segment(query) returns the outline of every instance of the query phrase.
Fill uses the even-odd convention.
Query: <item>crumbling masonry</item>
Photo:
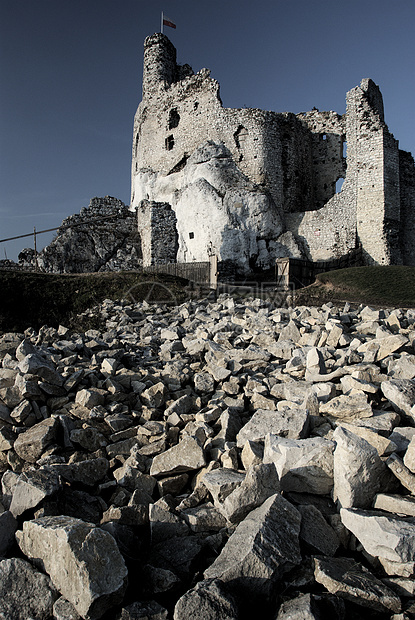
[[[237,271],[247,273],[251,268],[270,268],[278,257],[288,256],[308,258],[315,261],[344,256],[361,244],[366,264],[415,264],[415,169],[412,154],[400,150],[384,119],[382,95],[377,85],[369,78],[347,93],[346,115],[315,110],[301,114],[269,112],[256,109],[230,109],[222,107],[218,83],[206,68],[195,74],[189,65],[176,65],[176,49],[164,34],[154,34],[146,39],[144,48],[143,97],[135,116],[133,144],[131,209],[138,207],[142,241],[149,249],[142,253],[152,262],[172,260],[187,262],[207,260],[208,255],[217,254],[219,261],[233,264]],[[336,191],[339,179],[345,179],[340,191]],[[164,243],[156,241],[163,229]]]

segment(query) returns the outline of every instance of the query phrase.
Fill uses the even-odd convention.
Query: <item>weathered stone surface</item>
[[[232,588],[242,589],[246,594],[257,595],[269,593],[273,583],[285,572],[301,562],[301,556],[299,546],[299,535],[301,518],[297,510],[278,493],[267,499],[263,505],[249,513],[247,517],[240,523],[216,560],[204,573],[205,579],[217,578],[232,585]]]
[[[63,464],[56,464],[51,466],[56,473],[69,482],[73,483],[76,482],[84,484],[88,486],[92,486],[104,478],[109,468],[109,463],[107,459],[103,458],[99,458],[95,459],[88,459],[78,462]]]
[[[82,620],[80,615],[77,612],[73,605],[63,597],[58,598],[53,607],[53,620]]]
[[[179,516],[168,510],[167,506],[159,505],[155,503],[149,505],[149,518],[152,542],[155,544],[167,539],[175,537],[188,535],[189,529],[184,520]]]
[[[342,600],[334,596],[326,595],[306,594],[302,594],[285,602],[281,605],[275,620],[323,620],[324,617],[332,617],[341,620],[345,617],[345,613],[344,604]]]
[[[49,577],[35,570],[31,564],[25,560],[13,558],[0,560],[0,617],[5,620],[28,620],[32,618],[39,620],[50,620],[54,602],[59,596]]]
[[[315,577],[317,581],[326,587],[328,591],[362,606],[381,612],[387,611],[396,613],[400,611],[401,605],[399,598],[386,586],[362,565],[348,558],[315,558]]]
[[[235,600],[230,593],[226,591],[225,587],[222,581],[218,579],[211,579],[200,581],[195,587],[187,591],[177,602],[174,611],[174,620],[188,620],[191,618],[202,618],[205,620],[236,620],[240,617],[238,608]]]
[[[314,553],[331,556],[335,555],[340,543],[339,539],[333,528],[327,522],[319,510],[314,505],[300,505],[297,508],[301,515],[301,521],[300,538]]]
[[[414,408],[415,404],[415,381],[407,380],[400,380],[391,379],[391,380],[382,382],[381,387],[383,393],[397,412],[403,414],[413,421],[415,421],[415,412]]]
[[[230,494],[240,485],[241,485],[245,478],[245,474],[226,468],[221,468],[215,469],[204,474],[202,481],[205,486],[211,494],[217,506],[221,505]]]
[[[221,505],[220,501],[216,504],[221,513],[232,523],[236,523],[244,519],[249,512],[260,505],[269,497],[280,491],[280,486],[279,479],[274,464],[260,464],[252,466],[247,472],[245,477],[241,484],[226,497]]]
[[[306,437],[309,424],[309,415],[307,410],[295,409],[287,409],[283,411],[274,411],[263,409],[258,409],[254,414],[251,419],[239,432],[237,438],[237,447],[243,447],[247,440],[256,441],[264,440],[265,436],[269,433],[292,439],[300,439]]]
[[[356,509],[346,509],[342,508],[340,512],[343,524],[355,535],[369,554],[376,557],[379,556],[393,562],[415,562],[415,524],[409,520],[405,520],[401,518],[387,516],[381,513]]]
[[[264,463],[274,463],[279,477],[282,490],[287,491],[307,492],[324,495],[330,493],[333,487],[333,453],[335,446],[334,442],[321,438],[311,438],[300,440],[285,439],[271,434],[266,436],[264,452]]]
[[[58,517],[45,517],[24,523],[22,532],[18,532],[18,542],[21,549],[29,558],[33,558],[49,575],[54,585],[64,597],[72,603],[81,616],[93,620],[100,618],[106,610],[121,601],[126,588],[127,572],[125,564],[113,538],[110,534],[78,519],[62,516]]]
[[[190,437],[185,438],[176,445],[161,454],[155,456],[152,463],[150,471],[150,475],[155,476],[168,476],[176,473],[180,473],[199,469],[203,467],[206,463],[204,452],[196,439]]]
[[[37,261],[42,270],[49,273],[81,273],[99,271],[118,271],[128,269],[139,269],[142,265],[140,238],[137,233],[137,223],[135,215],[122,201],[109,196],[92,198],[88,206],[82,208],[79,214],[71,215],[62,222],[56,238],[38,254]],[[19,264],[28,264],[32,269],[35,262],[34,251],[26,249],[19,254]]]
[[[376,509],[386,511],[393,514],[407,516],[415,517],[415,497],[410,496],[392,495],[380,493],[375,496],[373,507]]]
[[[209,502],[195,507],[186,509],[181,512],[181,514],[193,532],[213,532],[218,531],[227,526],[226,518]]]
[[[376,493],[387,487],[390,477],[390,472],[379,456],[376,449],[364,439],[351,432],[343,427],[338,427],[333,435],[333,439],[336,443],[336,448],[334,452],[334,485],[333,496],[343,508],[353,507],[366,508],[371,506]]]
[[[167,620],[168,616],[168,611],[154,600],[141,602],[141,601],[135,602],[122,609],[121,613],[117,616],[117,620]]]
[[[343,420],[348,421],[358,418],[368,418],[373,414],[371,405],[368,402],[366,394],[357,393],[352,395],[343,395],[333,398],[326,403],[320,404],[320,413],[326,415]]]
[[[53,418],[49,418],[40,422],[18,436],[13,447],[17,454],[23,459],[31,463],[35,463],[41,456],[47,447],[51,445],[55,441],[58,428],[58,421]]]
[[[415,475],[407,468],[402,460],[397,454],[394,453],[388,457],[386,463],[389,468],[405,488],[409,490],[413,494],[415,494]]]
[[[11,503],[10,510],[14,517],[18,517],[27,510],[37,506],[47,497],[53,496],[60,489],[60,479],[57,473],[52,470],[46,469],[39,469],[22,473],[19,478],[14,489]]]

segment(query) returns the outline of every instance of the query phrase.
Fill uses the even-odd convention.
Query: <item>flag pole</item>
[[[161,32],[163,35],[163,10],[161,13]]]

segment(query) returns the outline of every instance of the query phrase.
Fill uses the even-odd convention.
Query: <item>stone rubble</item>
[[[98,308],[105,328],[77,334],[62,326],[0,336],[0,617],[15,620],[34,618],[44,620],[213,619],[245,619],[254,613],[265,619],[339,617],[414,618],[415,602],[415,311],[337,308],[328,303],[320,308],[274,308],[268,302],[222,296],[170,307],[105,300]]]

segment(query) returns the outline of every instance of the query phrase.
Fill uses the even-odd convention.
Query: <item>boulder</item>
[[[23,559],[12,558],[0,560],[0,618],[7,620],[27,620],[31,619],[42,620],[51,620],[54,602],[59,595],[48,576],[37,571],[30,563]]]
[[[387,516],[381,512],[360,510],[355,508],[346,509],[342,508],[340,513],[343,524],[353,533],[370,556],[381,557],[393,562],[415,562],[415,523],[402,518]]]
[[[31,463],[35,463],[40,458],[43,453],[55,440],[59,426],[59,421],[55,418],[48,418],[36,424],[23,433],[19,434],[13,446],[15,451],[22,459]]]
[[[366,508],[370,507],[376,494],[387,487],[390,480],[390,472],[379,456],[377,450],[364,439],[343,427],[338,427],[333,435],[333,439],[336,443],[336,448],[334,452],[334,485],[333,496],[341,506],[346,508],[351,507]]]
[[[333,487],[333,453],[336,443],[322,438],[311,438],[299,440],[286,439],[270,434],[265,438],[264,463],[274,463],[279,477],[282,491],[308,492],[323,495],[330,493]]]
[[[23,531],[17,533],[18,544],[25,555],[34,560],[50,577],[55,587],[66,599],[72,603],[79,614],[89,620],[98,620],[108,609],[121,602],[127,585],[127,569],[113,537],[108,533],[93,525],[67,516],[45,517],[23,523]]]
[[[215,561],[204,573],[205,579],[220,579],[245,596],[268,596],[272,590],[273,585],[283,574],[301,562],[301,555],[299,545],[299,536],[301,517],[297,510],[279,494],[275,494],[267,499],[262,505],[251,512],[238,526]]]
[[[401,609],[400,600],[393,591],[361,564],[349,558],[317,558],[315,560],[315,580],[320,583],[330,592],[356,604],[383,613],[389,612],[398,613]]]
[[[292,439],[300,439],[306,437],[309,425],[309,415],[307,410],[295,409],[288,409],[281,411],[273,411],[265,409],[258,409],[247,424],[243,426],[237,435],[237,446],[242,448],[248,440],[257,442],[263,440],[268,433],[278,435]]]
[[[173,474],[196,470],[202,468],[206,463],[204,452],[196,439],[192,437],[185,437],[182,441],[168,450],[155,456],[152,463],[150,471],[150,475],[155,476],[168,476]]]
[[[174,609],[173,620],[186,620],[199,618],[205,620],[237,620],[240,616],[236,602],[230,593],[226,589],[222,581],[218,579],[210,579],[198,582],[195,587],[189,590],[178,600]]]

